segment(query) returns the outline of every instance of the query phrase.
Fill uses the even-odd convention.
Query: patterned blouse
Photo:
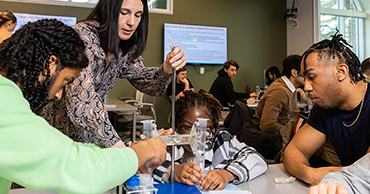
[[[133,86],[143,92],[155,96],[163,95],[170,80],[171,74],[164,74],[161,67],[144,67],[142,56],[134,60],[130,60],[131,52],[124,56],[121,53],[117,59],[114,54],[108,64],[106,55],[101,46],[98,34],[96,29],[100,24],[95,21],[87,21],[76,24],[74,28],[79,34],[86,46],[85,53],[89,60],[89,65],[81,71],[78,78],[69,86],[65,88],[65,92],[61,100],[51,102],[45,107],[43,115],[50,124],[71,138],[75,141],[87,143],[94,143],[106,147],[110,147],[117,143],[121,139],[114,129],[109,119],[108,114],[104,107],[101,97],[105,95],[112,89],[118,78],[128,79]]]

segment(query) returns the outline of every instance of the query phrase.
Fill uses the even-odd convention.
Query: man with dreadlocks
[[[176,125],[180,134],[190,134],[193,123],[199,118],[204,118],[209,119],[207,123],[207,131],[209,134],[206,141],[207,146],[205,154],[205,171],[209,172],[204,175],[199,166],[195,164],[196,159],[189,146],[183,146],[175,153],[179,153],[175,157],[176,162],[175,166],[174,179],[177,182],[189,185],[194,185],[199,182],[201,190],[221,190],[230,182],[237,184],[248,181],[264,173],[267,169],[267,165],[263,158],[255,149],[240,142],[225,130],[219,130],[219,125],[220,113],[223,108],[219,101],[203,90],[196,92],[189,90],[175,102],[175,113]],[[161,182],[169,182],[171,171],[171,158],[170,157],[159,167],[153,171],[153,176],[156,181]]]
[[[310,184],[315,184],[319,183],[323,176],[331,172],[340,170],[342,167],[328,167],[314,168],[310,167],[308,160],[324,143],[329,136],[337,153],[342,165],[346,166],[351,164],[363,156],[368,152],[370,144],[370,119],[370,98],[367,83],[363,82],[364,77],[361,72],[359,58],[350,50],[349,45],[343,38],[341,34],[336,33],[331,40],[324,40],[311,46],[303,55],[300,70],[305,79],[305,91],[309,92],[309,96],[314,106],[311,111],[307,122],[294,137],[285,150],[284,166],[292,175]]]
[[[55,20],[42,20],[27,24],[0,45],[0,146],[0,193],[8,193],[12,181],[33,190],[44,190],[53,189],[59,193],[102,193],[120,184],[130,177],[142,166],[147,162],[154,164],[160,164],[165,160],[166,146],[160,138],[144,141],[126,148],[112,148],[104,149],[94,144],[88,144],[76,143],[51,126],[42,118],[33,113],[41,109],[50,99],[60,99],[64,89],[78,76],[82,68],[88,66],[87,58],[84,54],[85,46],[76,31],[60,22]]]

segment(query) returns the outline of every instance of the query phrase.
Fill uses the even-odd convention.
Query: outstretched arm
[[[331,167],[311,168],[308,161],[311,157],[324,143],[326,139],[326,135],[318,131],[312,127],[308,124],[305,124],[298,132],[293,138],[292,140],[285,149],[284,165],[287,171],[297,178],[302,180],[309,184],[313,185],[319,183],[323,176],[331,172],[337,171],[341,169],[341,167]]]
[[[166,152],[165,145],[161,139],[156,139],[145,141],[138,143],[139,151],[137,152],[135,147],[129,148],[112,148],[104,149],[94,144],[85,144],[74,142],[69,138],[48,124],[43,118],[36,115],[30,110],[28,102],[24,99],[22,94],[18,87],[9,80],[6,80],[0,76],[0,90],[8,95],[0,95],[0,121],[1,125],[0,136],[1,145],[0,154],[2,158],[0,161],[0,193],[8,193],[12,181],[34,190],[44,190],[53,189],[59,193],[101,193],[120,184],[132,176],[143,163],[150,162],[154,164],[159,164],[164,161],[164,156]]]

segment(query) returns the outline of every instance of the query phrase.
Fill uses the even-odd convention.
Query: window
[[[67,6],[82,7],[86,7],[91,8],[100,0],[27,0],[27,3],[34,3],[43,4],[56,5]],[[173,14],[173,0],[147,0],[150,14],[151,13],[169,14]],[[26,1],[22,0],[5,0],[3,1],[8,1],[19,2],[23,3]]]
[[[319,41],[325,39],[331,39],[331,35],[335,34],[337,28],[341,34],[343,34],[345,40],[353,47],[352,49],[357,55],[360,59],[360,61],[366,58],[365,53],[366,48],[364,43],[365,37],[364,38],[365,25],[365,21],[367,14],[362,9],[359,2],[355,0],[319,0],[319,37]]]

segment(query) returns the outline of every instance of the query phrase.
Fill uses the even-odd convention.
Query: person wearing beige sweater
[[[262,97],[259,103],[256,108],[255,113],[252,118],[253,123],[258,126],[261,131],[269,133],[276,133],[280,131],[285,125],[289,119],[289,111],[294,110],[299,110],[297,104],[297,94],[296,90],[299,86],[303,86],[304,82],[303,77],[298,74],[298,69],[301,60],[301,56],[297,55],[291,55],[286,57],[283,61],[283,68],[282,77],[274,81],[268,88]]]

